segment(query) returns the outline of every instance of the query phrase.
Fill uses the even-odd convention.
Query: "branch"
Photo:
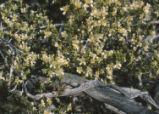
[[[141,92],[140,90],[134,89],[128,91],[128,88],[123,88],[116,86],[118,87],[117,90],[115,85],[115,90],[111,84],[107,84],[109,85],[103,83],[98,80],[94,80],[90,81],[79,76],[68,73],[64,73],[63,78],[63,82],[70,85],[74,86],[79,84],[82,85],[76,88],[72,89],[71,89],[68,91],[63,91],[65,92],[61,95],[55,95],[51,93],[45,93],[33,95],[27,91],[27,86],[26,88],[27,82],[24,86],[24,89],[26,93],[27,96],[33,99],[38,100],[44,97],[58,97],[74,95],[79,93],[84,92],[90,96],[91,97],[99,101],[110,105],[126,113],[133,114],[152,114],[157,114],[157,113],[150,111],[144,107],[140,104],[136,102],[133,98],[140,97],[144,99],[148,99],[147,101],[157,108],[158,108],[158,106],[148,94],[147,92]],[[123,91],[120,91],[121,90]]]
[[[28,97],[34,99],[34,100],[38,100],[44,97],[52,98],[53,97],[57,97],[59,95],[55,95],[50,92],[49,93],[45,93],[33,95],[30,93],[28,91],[26,86],[28,82],[26,81],[27,82],[23,84],[23,87],[25,92]]]
[[[56,27],[60,27],[64,26],[63,20],[61,23],[55,23],[54,26]],[[35,28],[35,30],[44,29],[47,27],[44,25],[42,26],[38,27],[40,28]]]
[[[8,85],[10,88],[11,82],[11,81],[13,73],[13,64],[12,62],[10,69],[9,78]]]
[[[3,59],[5,64],[8,65],[7,57],[6,59],[2,51],[0,49],[0,54],[2,58]]]
[[[11,93],[15,91],[16,90],[18,85],[17,84],[13,87],[14,88],[8,91],[11,92]]]
[[[119,110],[111,105],[104,103],[105,107],[110,110],[118,114],[127,114],[124,112]]]
[[[150,40],[154,41],[155,39],[159,38],[159,34],[156,34],[158,35],[151,37],[153,36],[149,36],[145,39],[143,40],[146,41],[150,41]]]
[[[155,21],[148,22],[150,23],[148,24],[155,25],[159,24],[159,20]]]
[[[13,57],[16,53],[17,54],[20,52],[24,54],[28,54],[26,53],[24,53],[24,52],[20,50],[16,47],[10,43],[10,42],[3,38],[0,38],[0,42],[2,42],[3,43],[11,49]]]

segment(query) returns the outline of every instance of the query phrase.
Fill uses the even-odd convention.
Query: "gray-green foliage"
[[[0,87],[5,101],[0,101],[0,103],[8,102],[1,108],[3,112],[10,110],[15,113],[18,111],[39,113],[46,112],[45,107],[52,104],[52,99],[43,99],[40,101],[35,102],[31,99],[28,99],[24,93],[22,93],[22,97],[19,92],[21,91],[25,82],[30,79],[32,75],[42,75],[48,78],[48,82],[41,82],[33,92],[33,94],[51,91],[56,84],[51,79],[53,75],[61,76],[65,71],[82,75],[83,77],[91,79],[100,79],[104,82],[118,83],[123,84],[125,80],[131,85],[135,86],[138,84],[130,79],[145,76],[149,79],[157,79],[159,72],[158,68],[159,66],[159,61],[158,44],[154,44],[150,41],[145,41],[148,35],[155,36],[155,26],[149,24],[149,21],[155,21],[159,15],[157,0],[151,1],[146,1],[142,0],[140,1],[126,2],[118,0],[97,0],[93,2],[93,0],[84,0],[54,1],[45,1],[44,6],[40,0],[40,2],[43,7],[33,7],[22,0],[9,0],[4,3],[0,4],[0,19],[1,24],[0,37],[0,50],[2,53],[0,63]],[[58,31],[59,27],[56,27],[54,23],[55,18],[46,14],[55,13],[51,9],[47,9],[50,4],[47,4],[51,2],[54,7],[57,4],[62,5],[60,9],[65,19],[65,24],[62,31]],[[2,85],[10,89],[17,86],[17,90],[11,94],[8,89],[4,90]],[[60,108],[56,110],[66,111],[71,110],[71,104],[68,105],[62,109]],[[58,20],[59,22],[63,20]]]

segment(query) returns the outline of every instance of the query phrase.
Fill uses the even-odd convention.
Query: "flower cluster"
[[[155,76],[155,71],[154,66],[158,65],[156,64],[153,66],[149,66],[148,61],[154,62],[153,61],[150,57],[151,56],[147,56],[150,51],[152,47],[152,42],[144,42],[144,39],[154,31],[154,27],[149,27],[149,24],[146,23],[148,19],[152,18],[152,13],[153,8],[150,4],[143,1],[133,1],[133,3],[126,2],[118,0],[96,1],[90,0],[82,1],[76,0],[72,0],[69,5],[64,6],[63,8],[67,7],[67,12],[65,9],[64,13],[68,14],[68,19],[70,23],[66,24],[64,31],[62,32],[63,42],[67,42],[67,45],[63,45],[61,44],[64,56],[68,57],[70,61],[69,66],[76,69],[77,73],[90,78],[103,78],[103,82],[110,82],[114,83],[115,75],[119,77],[124,74],[128,76],[133,73],[133,76],[138,76],[139,72],[147,72],[147,69],[152,70]]]

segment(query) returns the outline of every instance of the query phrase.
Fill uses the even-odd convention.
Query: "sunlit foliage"
[[[61,15],[65,16],[63,30],[59,32],[59,27],[55,27],[54,19],[49,15],[52,11],[47,8],[48,4],[53,5],[60,2],[58,0],[52,0],[50,4],[48,0],[43,3],[39,2],[45,6],[41,7],[33,7],[22,0],[9,0],[0,4],[0,20],[1,24],[0,33],[0,39],[4,39],[9,42],[14,46],[14,50],[0,41],[0,51],[5,55],[4,59],[1,54],[0,62],[4,63],[0,66],[0,90],[3,90],[3,86],[10,89],[16,86],[21,89],[26,80],[29,80],[32,75],[42,75],[48,78],[48,82],[41,82],[38,87],[33,93],[41,93],[49,91],[45,85],[49,85],[53,88],[55,84],[51,79],[54,74],[59,77],[65,72],[75,73],[89,79],[99,79],[106,83],[114,83],[129,86],[137,86],[137,82],[132,81],[132,79],[140,77],[145,77],[149,79],[156,79],[159,74],[159,59],[158,44],[153,44],[152,40],[147,40],[147,36],[156,36],[155,27],[149,24],[149,22],[155,20],[159,17],[158,4],[154,4],[159,0],[150,1],[140,0],[138,1],[132,0],[132,2],[126,2],[122,0],[69,0],[67,1],[63,0],[65,4],[59,8]],[[9,113],[17,113],[17,111],[33,113],[40,113],[49,114],[50,112],[45,108],[53,104],[52,99],[45,98],[35,102],[34,100],[27,98],[25,94],[18,90],[13,93],[9,93],[9,89],[4,91],[6,101],[0,101],[0,104],[7,102],[2,108],[3,112],[5,111]],[[59,107],[54,110],[56,112],[60,111],[66,112],[71,110],[72,106],[69,102],[68,105]],[[147,88],[143,84],[143,88]]]

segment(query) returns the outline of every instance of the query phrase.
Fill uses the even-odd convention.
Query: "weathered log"
[[[155,112],[153,112],[147,109],[138,103],[131,99],[129,99],[125,97],[118,92],[111,89],[112,88],[98,87],[94,87],[96,88],[92,88],[85,91],[87,94],[95,99],[104,103],[110,104],[111,105],[119,109],[120,110],[129,114],[158,114]],[[79,84],[81,84],[88,81],[89,80],[87,80],[76,75],[68,74],[70,73],[65,73],[64,76],[64,82],[71,84],[75,83],[74,84],[74,85]]]
[[[148,94],[147,92],[141,92],[140,90],[134,89],[133,88],[131,92],[127,91],[131,89],[132,88],[124,88],[114,85],[116,86],[114,86],[110,84],[105,84],[101,82],[98,80],[94,80],[90,81],[81,77],[80,76],[68,73],[64,73],[63,78],[63,83],[73,86],[75,88],[65,91],[64,92],[62,95],[55,95],[51,93],[46,93],[34,95],[30,94],[27,90],[27,86],[26,88],[27,82],[24,86],[25,90],[27,96],[36,100],[38,100],[42,98],[43,97],[57,97],[74,95],[79,93],[84,92],[90,96],[91,97],[105,104],[105,105],[109,105],[121,111],[122,112],[118,112],[118,114],[124,113],[133,114],[158,114],[157,112],[151,111],[146,108],[134,100],[135,97],[140,97],[142,98],[151,104],[156,108],[159,109],[158,105],[153,100]],[[40,78],[43,79],[45,78]],[[79,85],[81,86],[78,86]]]

